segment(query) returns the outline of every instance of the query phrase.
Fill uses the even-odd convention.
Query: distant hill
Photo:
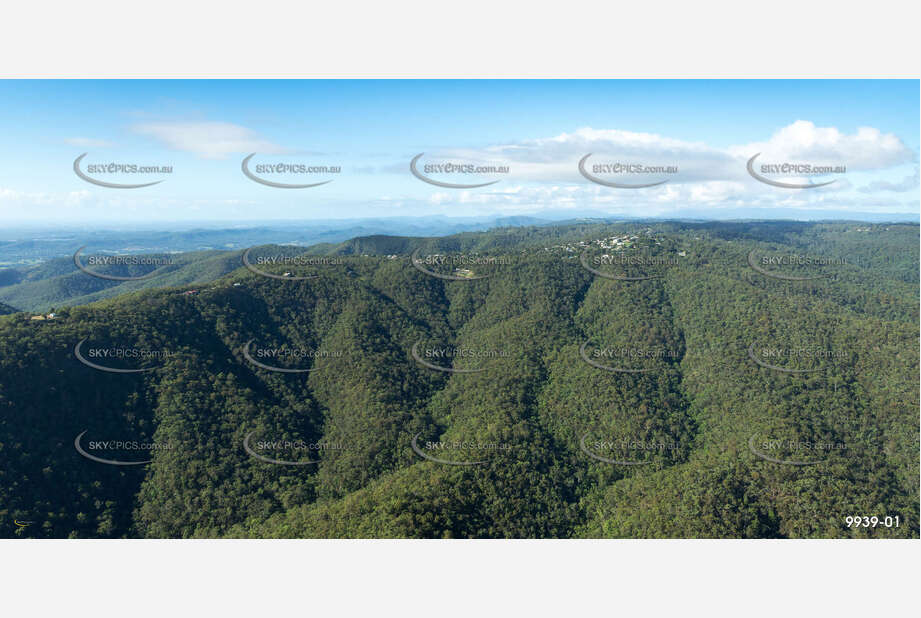
[[[115,281],[95,277],[77,269],[72,258],[59,258],[31,267],[16,269],[16,283],[0,287],[0,302],[8,303],[28,311],[45,311],[55,308],[84,304],[138,290],[209,282],[239,267],[241,252],[209,251],[167,255],[137,255],[138,258],[163,258],[171,260],[171,264],[161,266],[159,274],[147,279],[132,281]],[[122,276],[141,276],[159,269],[153,266],[135,267],[93,266],[91,271]]]
[[[123,253],[145,254],[221,250],[242,250],[248,247],[269,244],[292,244],[306,246],[322,243],[335,244],[355,237],[379,234],[400,234],[408,236],[442,236],[467,231],[481,231],[500,226],[541,224],[549,221],[532,217],[394,217],[329,220],[278,222],[248,225],[221,226],[214,224],[207,227],[151,230],[117,229],[87,231],[81,228],[0,229],[0,285],[8,285],[16,281],[4,282],[4,267],[17,268],[69,255],[79,246],[87,245],[91,250],[106,249]]]
[[[19,310],[6,304],[0,302],[0,315],[3,315],[18,312]]]

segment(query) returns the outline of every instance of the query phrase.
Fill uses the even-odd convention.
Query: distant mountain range
[[[214,222],[164,224],[145,228],[136,225],[86,226],[7,227],[0,231],[0,285],[12,275],[3,273],[3,268],[32,265],[57,257],[71,256],[78,247],[86,246],[88,251],[141,254],[240,249],[262,244],[291,244],[307,246],[322,243],[337,243],[353,238],[375,235],[422,236],[439,236],[504,227],[559,225],[589,221],[600,223],[622,221],[649,222],[686,221],[741,221],[764,220],[898,222],[919,222],[919,213],[875,213],[813,210],[792,212],[749,208],[725,209],[718,212],[688,208],[678,216],[637,218],[587,209],[582,210],[542,211],[539,215],[459,217],[434,216],[418,217],[392,217],[303,221],[279,221],[258,223]]]
[[[557,222],[529,217],[497,217],[489,219],[453,219],[442,217],[424,217],[309,223],[294,223],[289,227],[274,226],[185,230],[120,231],[114,230],[95,232],[19,230],[19,234],[33,234],[31,238],[0,240],[0,313],[18,311],[47,311],[65,306],[81,305],[131,292],[147,289],[205,284],[240,268],[242,253],[249,247],[286,246],[276,251],[317,255],[381,255],[410,253],[424,237],[439,237],[450,243],[464,243],[471,238],[506,238],[508,243],[520,243],[537,234],[542,238],[564,235],[588,226],[624,224],[628,221],[585,217]],[[82,246],[83,261],[92,255],[149,257],[170,262],[162,267],[95,267],[90,270],[106,275],[145,277],[137,280],[121,281],[95,277],[77,269],[72,255]],[[759,229],[765,231],[802,228],[802,224],[780,221],[748,222],[749,229],[734,222],[678,221],[653,221],[649,224],[727,230]],[[349,222],[351,227],[335,227]]]
[[[197,227],[188,225],[164,226],[158,229],[121,228],[97,229],[62,227],[30,228],[7,228],[0,232],[0,268],[26,266],[57,257],[71,256],[79,247],[85,246],[88,252],[98,251],[125,254],[143,254],[219,250],[238,250],[257,245],[278,244],[313,245],[319,243],[336,243],[355,237],[382,234],[416,236],[441,236],[467,231],[482,231],[497,227],[546,224],[552,221],[530,217],[490,217],[468,218],[427,217],[417,218],[396,218],[277,222],[261,224],[217,223],[204,223]],[[5,277],[0,269],[0,282]]]

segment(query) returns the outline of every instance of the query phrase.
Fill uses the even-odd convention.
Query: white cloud
[[[516,179],[553,182],[586,182],[578,172],[577,164],[587,153],[593,155],[588,161],[589,167],[594,163],[630,163],[651,166],[678,166],[681,179],[685,181],[717,179],[725,180],[736,175],[733,170],[738,165],[730,154],[699,142],[689,142],[651,133],[632,132],[614,129],[597,129],[586,127],[571,133],[563,133],[556,136],[488,147],[479,152],[467,151],[454,151],[448,154],[481,159],[497,164],[507,165]]]
[[[798,120],[774,133],[769,140],[733,147],[728,150],[736,156],[748,158],[759,152],[763,153],[762,160],[772,159],[776,161],[801,162],[836,165],[845,165],[849,171],[866,171],[883,169],[912,161],[916,156],[896,135],[889,133],[885,134],[876,128],[862,127],[852,134],[846,134],[833,127],[818,127],[808,121]]]
[[[848,172],[873,171],[889,168],[915,160],[916,156],[897,136],[867,126],[849,135],[833,127],[818,127],[809,121],[797,121],[776,131],[768,140],[723,148],[714,147],[702,142],[690,142],[657,134],[608,129],[585,128],[551,137],[490,146],[480,149],[450,150],[426,153],[426,159],[454,157],[510,166],[510,177],[524,181],[561,182],[588,182],[578,174],[577,161],[591,152],[593,156],[586,162],[589,170],[594,163],[630,163],[648,166],[678,166],[678,174],[661,176],[672,184],[709,182],[752,183],[745,166],[750,156],[762,152],[761,162],[798,162],[822,165],[845,165]],[[712,187],[697,190],[697,194],[712,192]],[[752,190],[771,190],[764,186],[752,186]],[[845,185],[838,181],[834,190],[839,190]],[[393,169],[404,173],[405,164]],[[739,186],[733,185],[735,193]]]
[[[248,154],[254,152],[265,154],[283,154],[289,151],[262,137],[252,130],[242,126],[224,122],[155,122],[136,125],[132,128],[136,133],[154,138],[171,149],[193,153],[205,159],[222,159],[234,154]]]

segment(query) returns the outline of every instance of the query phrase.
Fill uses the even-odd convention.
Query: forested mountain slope
[[[48,311],[54,308],[84,304],[139,290],[189,284],[200,284],[209,282],[232,271],[240,266],[241,251],[209,251],[178,254],[132,255],[137,260],[163,260],[162,266],[157,263],[127,266],[103,265],[87,265],[87,255],[80,255],[80,261],[91,271],[109,275],[145,278],[135,280],[123,281],[100,278],[80,271],[75,265],[73,258],[57,258],[38,265],[0,270],[0,301],[28,311]]]
[[[57,319],[36,322],[17,314],[0,320],[0,534],[39,537],[756,537],[783,538],[918,537],[918,226],[857,226],[849,224],[673,224],[516,228],[436,239],[368,237],[311,250],[303,261],[257,262],[280,248],[252,251],[250,263],[192,293],[185,287],[144,290],[61,311]],[[845,516],[899,516],[900,527],[847,528]],[[834,258],[831,264],[803,263],[790,255]],[[91,350],[129,350],[122,358],[90,354]]]

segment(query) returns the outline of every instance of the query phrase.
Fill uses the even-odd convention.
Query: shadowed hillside
[[[42,537],[397,537],[443,538],[596,537],[639,538],[686,537],[759,538],[918,537],[918,226],[875,226],[857,233],[850,224],[589,224],[509,229],[432,239],[374,236],[309,250],[262,246],[247,254],[251,269],[241,265],[241,253],[186,255],[173,279],[158,279],[158,289],[106,288],[71,297],[72,302],[113,291],[115,298],[60,309],[54,320],[34,321],[19,315],[0,317],[0,534]],[[848,529],[844,516],[871,513],[900,516],[900,527]],[[13,518],[36,523],[12,530]],[[71,272],[39,283],[86,275]]]

